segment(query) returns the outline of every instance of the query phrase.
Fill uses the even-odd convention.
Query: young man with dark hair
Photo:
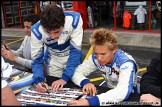
[[[33,76],[37,91],[43,92],[47,91],[49,85],[51,85],[52,90],[57,90],[58,88],[62,88],[72,77],[77,66],[81,63],[82,57],[81,47],[83,35],[83,26],[82,28],[83,22],[80,13],[76,12],[63,12],[63,9],[58,6],[54,4],[48,4],[41,12],[40,17],[40,21],[34,25],[32,26],[31,45],[31,53],[33,62],[32,64]],[[46,87],[42,87],[41,81],[45,81],[45,75],[48,85],[45,83]],[[45,61],[46,73],[47,75],[44,74],[44,63]],[[55,81],[56,80],[52,80],[52,77],[58,77],[59,79]],[[50,84],[49,81],[53,81]]]
[[[28,70],[29,69],[31,69],[31,62],[32,64],[31,55],[31,47],[30,43],[31,35],[31,26],[35,24],[38,20],[39,22],[40,17],[39,19],[39,15],[35,14],[28,14],[28,15],[24,17],[23,21],[24,25],[24,29],[25,33],[26,34],[24,39],[19,49],[15,51],[10,49],[9,46],[6,45],[6,49],[4,45],[2,45],[2,53],[5,58],[15,62],[23,66]]]

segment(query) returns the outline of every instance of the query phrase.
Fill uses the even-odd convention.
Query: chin
[[[104,63],[100,63],[100,65],[105,66],[103,65],[107,65]]]

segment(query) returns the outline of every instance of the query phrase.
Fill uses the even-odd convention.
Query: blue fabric
[[[86,98],[88,101],[90,106],[100,106],[100,104],[99,100],[97,96],[94,96],[90,98]]]
[[[80,84],[82,88],[85,84],[90,83],[90,80],[89,79],[85,79],[83,80],[82,80]]]
[[[65,16],[71,15],[73,18],[72,26],[74,29],[77,28],[78,22],[79,24],[80,17],[80,13],[76,12],[66,12],[68,11],[64,12]]]
[[[40,25],[40,21],[38,21],[38,22],[34,24],[31,28],[32,31],[39,41],[40,40],[42,39],[42,35],[39,31],[38,29]]]
[[[66,82],[70,81],[68,80],[71,79],[77,66],[81,63],[82,57],[82,52],[78,50],[71,44],[70,47],[70,53],[67,63],[66,68],[63,70],[62,79],[66,81]]]
[[[32,79],[33,74],[32,74],[28,76],[19,80],[15,81],[9,83],[9,86],[12,87],[10,88],[14,90],[15,89],[23,87],[29,85],[34,82],[33,77]]]
[[[41,80],[42,81],[44,81],[44,70],[43,66],[44,60],[43,58],[44,54],[44,47],[42,47],[42,50],[41,48],[39,56],[35,59],[33,60],[32,65],[32,69],[34,76],[33,74],[34,83],[37,84],[41,81],[38,80],[38,76]]]

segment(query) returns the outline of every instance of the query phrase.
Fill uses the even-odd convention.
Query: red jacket
[[[127,10],[125,12],[124,10],[123,19],[123,27],[128,28],[130,27],[130,23],[131,15]]]

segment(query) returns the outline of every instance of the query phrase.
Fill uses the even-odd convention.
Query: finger
[[[38,86],[37,84],[35,90],[39,92],[40,92],[39,84]]]
[[[53,82],[51,86],[51,89],[54,90],[55,82]]]
[[[2,49],[5,50],[6,50],[5,46],[3,45],[2,44]]]
[[[76,102],[75,101],[71,101],[66,105],[71,106],[76,105]]]
[[[90,94],[91,96],[91,87],[89,85],[86,89],[87,94]]]
[[[7,44],[6,46],[9,51],[10,49],[8,45]]]
[[[40,90],[40,92],[46,92],[46,88],[44,88],[40,83],[38,86]]]
[[[60,84],[57,84],[55,89],[57,92],[58,88],[59,90]]]
[[[92,87],[92,92],[94,93],[92,93],[94,97],[96,94],[96,87],[94,87],[93,89]]]
[[[2,49],[3,52],[5,49],[3,44],[1,49]]]
[[[140,98],[140,102],[144,101],[142,100],[144,99]]]
[[[53,84],[52,89],[53,91],[57,91],[57,84]]]
[[[89,91],[90,95],[93,95],[93,92],[91,87],[89,87]]]
[[[46,92],[48,88],[49,89],[48,85],[45,83],[46,90]]]
[[[63,88],[63,84],[61,84],[60,86],[61,90]]]
[[[53,88],[54,91],[56,91],[56,89],[57,85],[55,83],[52,88]]]
[[[83,94],[86,94],[87,93],[85,88],[84,86],[82,90]]]
[[[46,88],[42,87],[41,90],[41,92],[46,92]]]

